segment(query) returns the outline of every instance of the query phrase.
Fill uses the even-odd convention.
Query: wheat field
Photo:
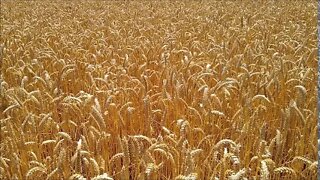
[[[42,180],[75,179],[109,180],[113,179],[136,180],[203,180],[255,180],[304,180],[317,179],[318,154],[317,145],[317,1],[298,1],[275,0],[201,1],[72,1],[21,1],[1,0],[1,26],[0,49],[1,64],[0,115],[0,179]]]

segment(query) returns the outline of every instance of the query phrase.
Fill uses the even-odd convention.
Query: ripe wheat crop
[[[286,179],[309,180],[317,178],[317,54],[317,1],[252,0],[234,1],[82,1],[20,1],[2,0],[1,5],[1,26],[0,49],[1,62],[0,93],[0,179],[43,180],[73,179],[84,180],[139,179],[143,180],[188,179],[236,180],[245,179],[278,180]]]

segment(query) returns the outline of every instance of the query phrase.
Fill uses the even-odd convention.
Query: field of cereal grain
[[[135,180],[195,179],[230,180],[250,179],[273,180],[312,180],[317,178],[318,153],[317,146],[317,41],[317,1],[262,0],[214,1],[101,1],[97,0],[91,1],[20,1],[2,0],[1,8],[0,66],[1,70],[0,85],[0,179],[19,179],[23,180],[46,179],[108,180],[112,179]]]

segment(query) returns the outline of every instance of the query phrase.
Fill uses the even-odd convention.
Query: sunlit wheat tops
[[[189,179],[235,180],[246,179],[277,180],[289,179],[306,180],[316,179],[317,163],[317,103],[316,88],[317,70],[316,1],[185,1],[181,2],[157,1],[15,1],[3,0],[1,4],[0,66],[1,70],[0,87],[0,179],[43,180],[71,179],[84,180],[138,179],[142,180]]]

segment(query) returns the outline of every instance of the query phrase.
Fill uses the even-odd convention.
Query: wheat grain
[[[167,179],[316,179],[318,151],[317,146],[317,50],[316,1],[260,1],[256,3],[246,0],[233,2],[221,1],[133,1],[128,2],[102,1],[61,2],[43,1],[5,1],[1,2],[2,31],[0,42],[1,69],[0,78],[0,179]],[[257,3],[261,11],[257,11]]]

